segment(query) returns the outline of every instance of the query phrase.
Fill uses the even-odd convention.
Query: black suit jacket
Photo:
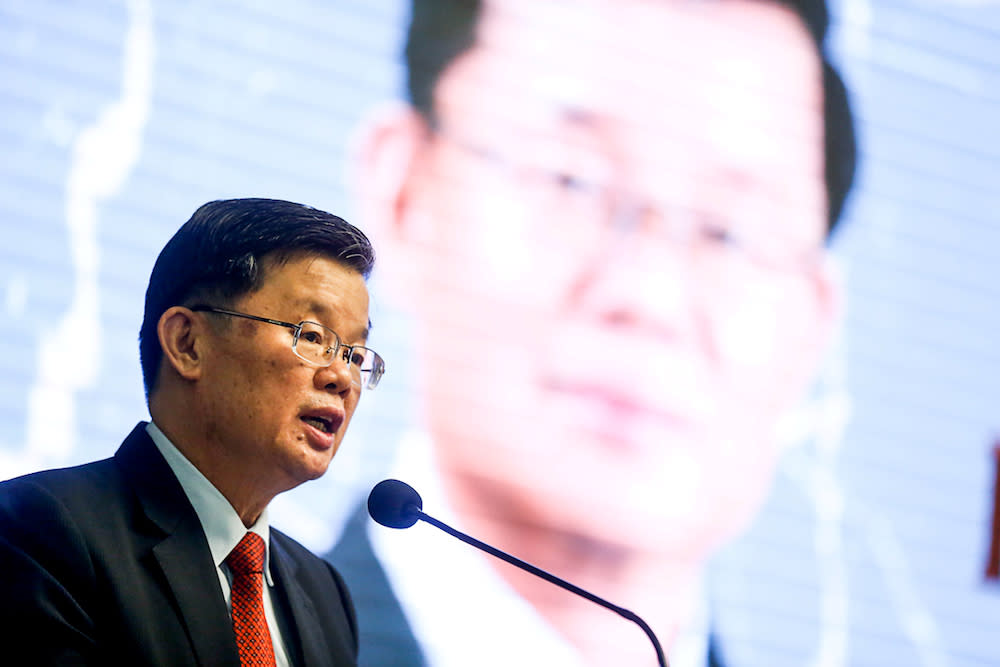
[[[373,550],[366,528],[370,520],[363,504],[353,514],[347,523],[337,544],[327,557],[346,578],[356,584],[355,604],[357,609],[360,638],[359,666],[364,667],[427,667],[428,663],[385,573]],[[709,638],[709,652],[706,658],[706,667],[725,667],[716,637],[712,634]],[[626,622],[609,614],[608,623]],[[516,641],[516,639],[503,635],[505,641]],[[471,548],[456,543],[453,548]],[[476,613],[471,608],[468,613]],[[503,630],[498,630],[499,638]]]
[[[202,525],[175,476],[140,423],[112,458],[72,468],[37,473],[0,483],[0,625],[6,638],[4,664],[46,665],[53,664],[239,667],[239,659],[229,614]],[[297,665],[355,665],[359,646],[353,606],[344,581],[335,569],[280,532],[272,529],[270,542],[275,604],[283,621],[283,636],[292,662]]]

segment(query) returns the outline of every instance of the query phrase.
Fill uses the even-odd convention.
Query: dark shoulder
[[[96,518],[107,512],[111,498],[120,496],[123,482],[120,471],[111,458],[73,467],[42,471],[0,482],[0,526],[4,525],[4,520],[51,519],[65,512],[70,512],[75,516],[91,514]]]
[[[345,580],[333,565],[317,556],[298,542],[282,532],[272,528],[270,532],[272,569],[280,581],[287,577],[286,584],[295,584],[285,588],[291,592],[292,588],[312,600],[314,612],[321,620],[330,641],[344,646],[356,662],[358,650],[358,626],[353,601]]]
[[[306,557],[309,556],[317,557],[310,550],[296,540],[280,530],[273,527],[270,528],[270,536],[273,541],[277,543],[290,554]]]
[[[114,507],[122,505],[109,500],[121,483],[114,465],[110,461],[102,461],[80,466],[34,473],[0,483],[0,562],[7,573],[16,573],[26,587],[31,582],[40,587],[54,587],[61,591],[71,591],[77,600],[92,599],[95,592],[94,536],[108,530],[108,526],[118,523],[120,514]],[[23,599],[31,597],[24,591]]]
[[[307,588],[315,590],[329,589],[331,585],[336,589],[337,595],[347,607],[353,607],[350,601],[350,594],[344,579],[334,566],[316,555],[304,546],[286,534],[271,527],[272,556],[287,562],[293,566],[295,575]]]
[[[273,549],[279,558],[287,559],[298,568],[303,569],[315,576],[332,576],[336,581],[341,581],[340,575],[332,565],[316,555],[296,540],[281,531],[271,527],[270,534]]]

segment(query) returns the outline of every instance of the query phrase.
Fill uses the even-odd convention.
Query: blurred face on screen
[[[819,60],[805,28],[792,12],[766,2],[597,2],[591,3],[508,2],[486,7],[474,46],[450,64],[435,89],[435,128],[410,117],[382,124],[368,145],[374,214],[391,220],[386,263],[416,319],[429,427],[446,485],[460,509],[610,544],[684,556],[702,554],[744,524],[768,488],[776,457],[773,433],[779,417],[808,385],[831,323],[834,300],[823,254],[826,203],[823,179],[822,95]]]

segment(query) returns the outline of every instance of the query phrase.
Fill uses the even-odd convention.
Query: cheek
[[[781,307],[780,298],[777,294],[761,291],[752,299],[741,299],[724,310],[713,313],[712,326],[715,333],[715,346],[720,362],[725,365],[748,370],[770,368],[776,356],[780,339],[779,330]]]
[[[263,435],[274,436],[281,430],[288,428],[290,417],[296,410],[297,402],[296,398],[300,391],[312,381],[304,375],[296,375],[296,369],[290,369],[279,361],[269,360],[259,364],[245,363],[238,381],[239,385],[237,389],[242,400],[233,400],[233,405],[244,411],[243,418],[253,422],[253,428]]]
[[[340,430],[340,438],[342,438],[352,420],[361,398],[361,391],[360,388],[351,393],[349,397],[345,401],[344,405],[345,409],[345,420]]]
[[[453,226],[455,232],[449,235],[441,228],[438,246],[440,250],[428,265],[419,294],[420,343],[427,365],[422,371],[432,379],[429,390],[455,392],[450,398],[463,403],[491,400],[506,403],[511,393],[522,392],[537,372],[540,339],[544,341],[553,325],[553,314],[558,312],[567,279],[561,278],[546,256],[553,248],[527,241],[531,236],[517,224],[500,224],[497,211],[490,211],[486,220],[466,218],[466,224]]]
[[[423,370],[428,379],[426,389],[434,406],[445,406],[443,416],[453,423],[468,422],[473,429],[478,420],[505,420],[509,423],[516,423],[530,404],[529,395],[533,390],[538,364],[535,347],[528,342],[516,337],[518,332],[495,327],[481,329],[482,320],[428,330],[432,338],[424,345],[428,352],[424,356],[427,365]]]
[[[755,286],[753,296],[728,305],[725,309],[717,309],[710,315],[714,371],[719,384],[729,395],[733,410],[747,413],[746,419],[771,419],[803,390],[812,370],[811,362],[821,342],[815,339],[818,334],[816,305],[804,285],[784,281],[775,284]]]
[[[803,327],[811,318],[814,310],[804,287],[794,279],[745,281],[740,294],[726,300],[718,300],[707,311],[714,351],[720,365],[745,372],[770,372],[783,366],[783,360],[793,358],[802,343]]]
[[[435,250],[427,266],[427,274],[437,276],[438,289],[455,284],[484,304],[482,315],[488,315],[495,306],[517,305],[532,308],[547,308],[565,292],[571,278],[571,267],[578,265],[585,250],[582,229],[579,234],[561,219],[542,218],[528,196],[512,196],[509,185],[503,186],[487,177],[467,181],[441,177],[439,182],[451,185],[433,188],[423,206],[434,227],[432,245]],[[456,173],[456,167],[446,173]]]
[[[508,465],[511,455],[532,443],[531,433],[537,428],[539,419],[536,380],[538,373],[537,347],[525,338],[525,330],[510,324],[519,321],[516,316],[506,319],[499,315],[500,308],[495,308],[478,318],[461,316],[460,321],[449,323],[438,320],[426,330],[430,339],[424,342],[423,394],[427,407],[432,431],[439,442],[454,449],[446,458],[464,468],[490,469],[494,465]],[[513,316],[512,309],[503,311]]]
[[[484,292],[517,297],[524,291],[527,279],[538,268],[537,245],[528,242],[528,213],[514,200],[487,199],[489,205],[482,207],[475,221],[463,227],[461,232],[453,237],[459,242],[454,249],[456,258],[466,266],[467,275],[474,278]]]

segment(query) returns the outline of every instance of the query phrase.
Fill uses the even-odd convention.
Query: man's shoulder
[[[278,529],[270,527],[270,536],[272,543],[272,547],[279,553],[280,557],[284,557],[289,558],[299,564],[319,565],[317,564],[328,565],[325,561],[316,555],[306,547],[292,537]]]
[[[98,510],[104,505],[109,497],[117,494],[121,486],[121,474],[112,457],[98,461],[70,467],[46,470],[32,473],[0,482],[0,510],[16,510],[19,514],[52,504],[85,508],[89,507]]]
[[[286,534],[271,527],[270,534],[272,572],[285,591],[287,600],[293,611],[302,605],[305,599],[311,600],[312,610],[310,617],[318,619],[325,630],[326,641],[333,641],[347,650],[353,662],[357,660],[358,642],[357,618],[351,594],[343,577],[335,567]]]
[[[65,467],[47,469],[29,473],[8,479],[0,483],[0,487],[5,488],[9,486],[32,485],[55,488],[64,486],[71,488],[78,485],[91,484],[106,476],[113,467],[113,456],[103,459]]]
[[[137,444],[142,439],[148,439],[144,429],[145,424],[141,423],[125,438],[125,442],[115,455],[104,459],[67,467],[44,470],[27,474],[0,482],[0,505],[5,506],[10,503],[31,503],[43,500],[76,506],[88,507],[100,512],[103,504],[120,495],[123,488],[128,467],[120,459],[120,454],[127,443]]]
[[[5,538],[26,545],[55,540],[97,541],[110,547],[128,537],[137,526],[137,517],[146,515],[139,502],[143,497],[152,498],[150,507],[154,509],[170,503],[175,506],[182,491],[176,481],[163,472],[169,470],[145,430],[145,424],[141,423],[128,435],[113,457],[70,467],[44,470],[0,482],[0,532]],[[177,514],[166,512],[169,519]],[[171,483],[178,488],[171,491]]]
[[[26,603],[42,591],[53,600],[64,600],[66,595],[72,595],[76,601],[91,599],[96,592],[94,575],[97,555],[117,555],[126,549],[120,528],[125,522],[124,481],[112,458],[81,465],[32,473],[0,483],[0,561],[5,571],[20,579],[19,593],[10,595]]]
[[[318,556],[296,540],[285,533],[271,526],[270,532],[272,558],[278,562],[280,567],[286,566],[292,568],[287,571],[301,581],[308,581],[315,584],[331,580],[337,588],[346,592],[346,586],[340,572],[329,562]]]

